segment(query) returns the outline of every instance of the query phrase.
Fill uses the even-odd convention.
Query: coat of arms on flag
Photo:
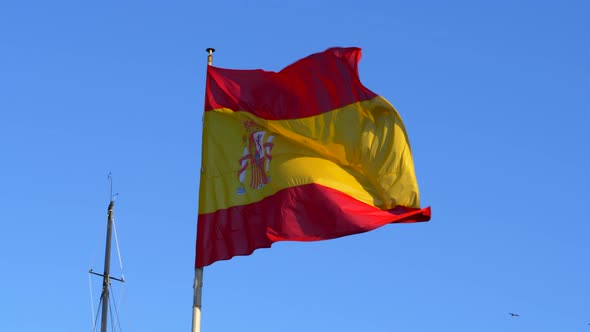
[[[239,160],[240,168],[237,173],[239,181],[241,185],[237,190],[237,194],[245,194],[246,190],[244,184],[247,171],[249,170],[250,178],[249,187],[253,189],[260,189],[270,182],[270,176],[268,175],[271,159],[272,161],[271,151],[274,145],[273,140],[274,136],[266,133],[263,129],[257,126],[251,119],[243,122],[246,133],[242,138],[244,146],[243,156]]]

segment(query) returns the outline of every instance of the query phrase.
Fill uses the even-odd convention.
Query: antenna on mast
[[[112,172],[109,172],[108,176],[107,177],[109,181],[110,186],[109,199],[110,202],[114,202],[114,198],[119,194],[117,193],[116,192],[113,196],[113,183]]]

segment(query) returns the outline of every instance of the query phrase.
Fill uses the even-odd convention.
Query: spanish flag
[[[311,55],[277,72],[258,70],[235,70],[208,66],[205,101],[196,257],[197,269],[237,255],[248,255],[258,248],[269,248],[276,241],[319,241],[370,231],[386,224],[425,221],[430,219],[430,208],[420,208],[418,187],[408,137],[400,116],[388,101],[364,87],[360,81],[357,67],[362,51],[357,48],[331,48],[324,52]]]

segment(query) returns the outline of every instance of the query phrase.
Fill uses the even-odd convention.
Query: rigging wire
[[[90,273],[88,274],[89,280],[90,295],[91,305],[91,319],[93,322],[93,332],[95,329],[95,323],[93,319],[94,315],[94,307],[93,300],[92,281],[92,276]]]
[[[123,283],[121,289],[121,297],[119,301],[119,302],[123,302],[123,309],[122,307],[123,312],[129,312],[129,306],[127,294],[126,287],[125,283]],[[127,320],[125,324],[127,332],[128,331],[133,331],[130,320]]]
[[[121,276],[124,281],[124,274],[122,261],[119,244],[117,232],[116,227],[115,219],[113,216],[113,228],[116,245],[119,261],[119,263],[121,271]]]
[[[117,305],[117,301],[115,299],[114,292],[112,292],[112,300],[113,298],[112,304],[115,310],[115,313],[116,321],[120,331],[122,331],[121,326],[118,307]],[[112,318],[113,322],[115,320]],[[111,317],[114,317],[112,315],[111,314]]]
[[[121,271],[121,280],[123,280],[121,288],[122,290],[122,295],[119,299],[119,302],[116,304],[120,306],[121,302],[124,298],[125,284],[124,279],[125,281],[124,271],[122,262],[122,258],[119,244],[117,231],[116,226],[115,219],[113,216],[113,228],[115,240],[119,262],[120,267]]]
[[[115,331],[114,319],[111,317],[113,317],[112,310],[113,302],[115,301],[110,301],[109,304],[109,310],[111,318],[111,331]]]
[[[109,297],[112,301],[109,301],[109,311],[111,318],[111,325],[112,331],[116,331],[115,327],[118,326],[118,330],[122,332],[121,322],[119,312],[119,308],[118,303],[120,304],[124,296],[123,294],[121,296],[117,301],[114,290],[110,285],[106,287],[108,287],[109,291]],[[98,326],[98,318],[101,311],[101,305],[103,302],[103,295],[101,295],[97,310],[96,311],[96,315],[94,318],[92,331],[95,332]],[[124,283],[122,283],[122,293],[125,292]],[[93,303],[91,303],[92,309],[93,310],[92,314],[94,314],[94,307]],[[91,302],[92,302],[92,287],[91,285]],[[113,315],[113,307],[114,308],[114,317]]]
[[[95,320],[94,321],[93,326],[93,330],[91,331],[95,332],[96,331],[97,323],[98,318],[100,310],[100,306],[101,306],[103,299],[103,297],[101,296],[98,307],[99,307],[99,308],[96,312]]]
[[[99,247],[98,241],[95,241],[93,246],[92,244],[92,246],[89,264],[89,266],[95,266],[98,260],[99,252]],[[93,291],[92,283],[91,281],[92,277],[89,272],[90,293],[90,296],[92,312],[92,316],[94,316]],[[94,322],[93,325],[93,331],[97,330],[96,329],[96,322]],[[100,303],[102,302],[99,302],[99,309],[100,307]]]
[[[123,264],[122,263],[122,259],[120,247],[118,239],[118,234],[114,215],[112,218],[112,222],[115,241],[121,274],[121,280],[123,280],[122,286],[121,288],[123,293],[125,289],[125,285],[124,280],[125,280]],[[120,307],[120,303],[124,296],[122,295],[119,299],[117,303],[113,303],[115,307],[115,311],[117,315],[117,321],[119,325],[120,330],[120,323],[118,313],[118,307]],[[109,178],[111,186],[110,191],[111,199],[112,201],[117,194],[113,195],[112,190],[112,182],[113,182],[111,174],[109,172]],[[113,302],[115,302],[115,300],[113,296]]]

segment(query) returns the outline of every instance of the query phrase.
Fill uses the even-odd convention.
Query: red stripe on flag
[[[369,231],[390,223],[406,223],[430,220],[431,212],[430,207],[419,209],[400,207],[385,211],[364,203],[336,190],[317,184],[308,184],[285,189],[256,203],[242,206],[237,206],[207,214],[200,214],[198,219],[196,267],[203,267],[220,260],[226,260],[239,255],[250,255],[255,249],[271,247],[272,243],[280,241],[315,241],[335,238]]]
[[[278,72],[274,72],[259,70],[236,70],[208,66],[206,95],[205,100],[205,112],[221,108],[226,108],[236,111],[246,111],[266,120],[290,119],[301,118],[321,114],[353,103],[371,99],[378,96],[362,85],[358,75],[358,65],[361,55],[361,48],[331,48],[321,53],[316,53],[298,61]]]

